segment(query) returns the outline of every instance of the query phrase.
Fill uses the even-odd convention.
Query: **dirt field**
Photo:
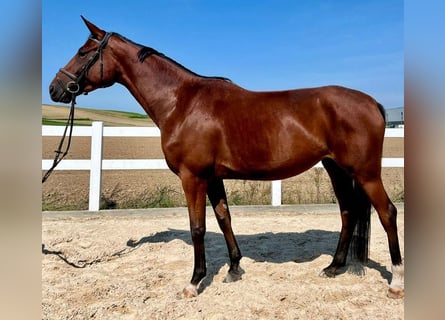
[[[193,265],[192,250],[186,209],[114,210],[97,213],[44,212],[42,220],[42,301],[43,319],[390,319],[404,319],[404,300],[395,300],[385,297],[390,277],[390,262],[386,237],[375,213],[372,216],[370,259],[365,276],[359,276],[346,271],[332,279],[319,277],[319,272],[330,263],[338,238],[340,219],[336,205],[327,206],[301,206],[266,207],[232,207],[233,227],[243,254],[241,265],[245,272],[241,281],[234,283],[222,283],[228,268],[228,258],[226,246],[213,215],[208,210],[206,244],[208,274],[199,288],[200,294],[197,298],[184,299],[181,292],[190,279]],[[399,206],[399,233],[403,252],[404,234],[404,221],[403,206]]]

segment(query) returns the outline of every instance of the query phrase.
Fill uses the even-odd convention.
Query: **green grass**
[[[123,116],[128,118],[137,119],[146,119],[150,117],[146,114],[144,114],[133,112],[122,111],[116,110],[96,110],[90,109],[93,111],[104,114],[115,114]]]
[[[136,114],[134,115],[129,115],[129,118],[138,119],[148,119],[149,117],[148,115]]]
[[[125,115],[129,118],[134,119],[147,119],[150,117],[146,114],[142,114],[130,112],[118,112],[123,114]]]
[[[42,118],[42,125],[64,126],[66,125],[67,121],[67,119],[52,119]],[[87,126],[91,125],[91,122],[92,120],[88,118],[75,118],[74,121],[74,125],[79,126]],[[90,123],[85,123],[85,122],[89,122]]]
[[[44,118],[42,118],[42,125],[65,125],[66,121],[53,120]]]

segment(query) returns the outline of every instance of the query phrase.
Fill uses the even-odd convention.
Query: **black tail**
[[[370,232],[370,223],[371,207],[371,203],[369,199],[359,184],[354,181],[353,190],[354,188],[354,200],[356,209],[357,217],[357,221],[352,238],[350,246],[350,256],[352,260],[358,261],[365,264],[368,260],[369,254]]]
[[[380,112],[382,115],[385,122],[386,124],[386,113],[385,109],[382,104],[381,104],[377,102],[377,107],[378,107]]]
[[[354,200],[355,208],[357,215],[357,222],[353,234],[349,250],[351,259],[357,261],[364,263],[368,261],[369,254],[370,230],[371,202],[359,184],[354,181],[353,182]],[[385,122],[386,122],[386,111],[382,104],[377,103],[377,107],[382,115]]]

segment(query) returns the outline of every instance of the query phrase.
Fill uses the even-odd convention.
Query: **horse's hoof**
[[[336,269],[334,268],[325,268],[320,272],[319,276],[325,278],[334,278],[336,275]]]
[[[186,298],[193,298],[198,296],[198,294],[196,286],[189,284],[188,286],[183,289],[183,293]]]
[[[387,296],[390,298],[395,299],[399,299],[404,297],[404,288],[396,287],[391,288],[391,286],[388,290]]]
[[[242,279],[242,272],[228,272],[225,278],[224,277],[223,283],[228,283],[235,282]]]

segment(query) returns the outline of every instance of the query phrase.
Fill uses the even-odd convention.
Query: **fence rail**
[[[55,170],[90,170],[89,211],[99,211],[101,188],[101,174],[102,170],[139,170],[168,169],[165,159],[118,159],[114,160],[102,159],[103,141],[103,137],[160,137],[160,132],[158,128],[154,127],[104,127],[102,122],[98,121],[94,121],[90,127],[73,127],[73,136],[83,137],[87,136],[91,136],[91,159],[87,160],[76,160],[66,159],[62,160]],[[272,205],[277,206],[281,205],[281,180],[272,181],[271,187]],[[63,136],[64,127],[58,126],[42,126],[42,136]],[[382,167],[404,167],[404,158],[382,158]],[[404,128],[397,128],[395,129],[386,129],[385,134],[386,138],[404,137]],[[48,170],[52,164],[53,160],[42,159],[42,170]],[[321,161],[313,167],[322,167]]]

